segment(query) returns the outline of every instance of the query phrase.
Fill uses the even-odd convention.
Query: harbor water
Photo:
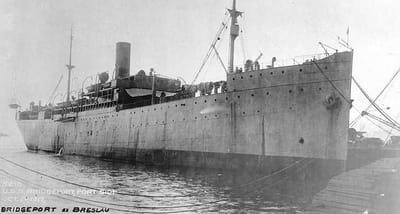
[[[233,171],[179,167],[172,167],[152,166],[77,156],[61,156],[52,153],[36,152],[29,152],[25,147],[21,137],[8,136],[0,138],[0,204],[3,210],[19,207],[20,209],[29,207],[37,209],[46,207],[54,209],[55,213],[72,213],[77,211],[107,213],[229,213],[235,212],[244,213],[296,213],[300,211],[310,203],[314,192],[309,189],[309,185],[303,182],[297,183],[290,179],[290,174],[281,175],[279,174],[269,175],[249,170]]]

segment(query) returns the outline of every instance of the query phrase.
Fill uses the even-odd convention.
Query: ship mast
[[[67,97],[66,99],[67,105],[70,101],[70,92],[71,76],[71,72],[72,70],[75,66],[71,64],[72,59],[72,42],[73,38],[72,31],[72,27],[71,25],[70,37],[70,41],[69,58],[69,64],[66,65],[66,66],[68,70],[68,75],[67,92]]]
[[[239,26],[237,22],[237,17],[241,15],[243,13],[241,12],[236,10],[236,0],[233,0],[233,2],[232,9],[228,9],[228,13],[229,12],[231,17],[230,36],[229,55],[229,65],[228,69],[229,73],[233,73],[234,69],[234,43],[236,38],[239,34]]]

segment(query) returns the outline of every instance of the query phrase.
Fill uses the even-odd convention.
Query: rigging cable
[[[376,104],[361,86],[355,79],[356,78],[352,77],[353,80],[357,86],[364,95],[368,100],[382,115],[391,123],[397,126],[400,126],[400,125],[397,121],[392,118],[382,109]]]
[[[57,91],[58,88],[63,78],[63,76],[62,74],[58,81],[55,88],[54,89],[51,94],[48,100],[48,102],[49,104],[51,100],[52,102],[52,99]]]
[[[219,42],[213,46],[212,47],[211,55],[209,57],[208,61],[212,61],[216,55],[217,57],[217,58],[224,70],[226,74],[228,74],[228,70],[226,68],[220,55],[219,56],[218,48],[221,44],[223,40],[224,36],[224,34],[226,31],[224,30],[220,35],[218,38]],[[208,70],[209,72],[210,63],[205,67],[203,68],[205,71],[203,76],[200,82],[204,82],[205,79],[207,75]],[[228,27],[224,28],[227,29],[227,28]],[[194,83],[193,81],[192,85]],[[228,18],[228,20],[227,23],[229,20]],[[196,80],[198,80],[197,78]]]
[[[224,37],[223,34],[224,36],[225,30],[224,33],[223,31],[219,40],[220,42],[213,47],[214,51],[211,56],[209,60],[212,61],[216,55],[218,58],[216,59],[218,59],[226,74],[228,74],[228,71],[225,66],[221,57],[220,56],[218,51],[217,50],[220,45],[221,44]],[[205,72],[201,81],[199,82],[204,82],[205,77],[207,76],[207,71],[208,73],[210,64],[205,68]]]
[[[213,45],[214,52],[215,50],[215,55],[217,56],[219,61],[221,64],[221,65],[223,68],[226,74],[228,74],[228,71],[225,65],[224,64],[222,59],[218,52],[216,47],[214,46]]]
[[[227,24],[230,18],[230,15],[229,17],[227,12],[225,15],[225,18],[217,32],[217,33],[213,41],[208,50],[206,55],[203,60],[198,72],[196,74],[189,88],[192,86],[197,79],[203,68],[208,60],[210,56],[213,52],[214,48],[216,44],[219,40],[220,39],[220,35],[224,32],[227,27]]]
[[[335,85],[324,72],[315,61],[316,60],[312,60],[312,61],[316,66],[321,73],[332,86],[342,97],[350,106],[352,106],[352,102],[347,99],[344,95]]]
[[[385,139],[384,144],[384,146],[387,144],[390,137],[393,131],[393,130],[397,130],[393,128],[395,127],[391,127],[390,131]],[[398,119],[400,115],[400,112],[396,117],[396,119]]]
[[[353,104],[352,106],[352,102],[346,99],[346,98],[343,94],[334,84],[324,72],[318,65],[315,61],[316,60],[312,60],[312,61],[316,66],[318,69],[323,75],[330,83],[335,90],[344,98],[347,103],[349,103],[361,116],[361,111],[357,109]],[[386,132],[389,133],[389,131],[388,131],[379,125],[377,124],[369,118],[366,119],[376,126]]]
[[[374,104],[379,98],[392,82],[395,78],[400,72],[400,67],[391,78],[385,86],[375,98],[373,101]],[[361,113],[350,123],[351,128],[352,127],[353,127],[362,116]],[[370,103],[366,109],[363,111],[368,111],[369,109],[372,105],[372,103]]]
[[[240,37],[242,49],[243,59],[243,65],[245,64],[247,56],[246,55],[244,40],[245,40],[244,35],[245,35],[244,22],[244,16],[242,16],[242,23],[240,33]]]

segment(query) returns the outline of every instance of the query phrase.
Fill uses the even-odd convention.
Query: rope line
[[[101,189],[85,185],[72,182],[68,181],[69,180],[62,179],[49,175],[46,174],[36,170],[31,169],[22,165],[7,159],[1,156],[0,155],[0,159],[27,170],[32,172],[61,182],[80,187],[93,190],[100,191],[101,191]],[[115,193],[119,195],[132,196],[140,197],[157,198],[178,198],[187,197],[192,195],[194,194],[186,195],[150,195],[136,194],[128,192],[117,192]]]
[[[332,86],[345,100],[348,103],[361,115],[361,111],[359,110],[354,106],[353,106],[351,101],[347,100],[347,99],[342,93],[334,84],[332,80],[330,80],[328,76],[327,77],[323,70],[319,67],[317,63],[314,60],[312,61],[323,75],[329,82]],[[386,132],[389,133],[389,131],[388,131],[374,122],[369,118],[366,119],[376,126]]]
[[[226,199],[221,199],[203,203],[191,204],[186,205],[168,206],[157,206],[153,207],[143,206],[137,206],[121,204],[100,201],[67,194],[67,196],[76,198],[75,200],[63,196],[51,194],[57,197],[66,200],[82,204],[94,206],[100,206],[96,204],[108,205],[120,207],[142,209],[154,209],[150,212],[146,211],[136,211],[124,209],[116,208],[109,208],[109,209],[117,211],[135,213],[173,213],[190,212],[210,210],[215,208],[209,206],[209,205],[216,204],[223,202],[227,203]],[[290,168],[300,164],[306,160],[306,157],[301,160],[297,161],[271,174],[256,179],[248,183],[235,186],[238,188],[242,188],[258,182],[267,180],[267,179],[286,171]],[[73,185],[86,188],[96,190],[100,189],[84,185],[78,184],[54,177],[46,174],[26,167],[0,156],[0,158],[12,164],[27,170],[49,178],[53,179]],[[205,206],[208,205],[208,207],[194,209],[180,210],[159,212],[155,212],[155,209],[170,209],[185,208],[203,206]],[[292,175],[288,174],[278,180],[278,181],[262,187],[263,188],[256,190],[258,191],[279,183],[287,179]],[[30,183],[32,183],[24,179],[17,176],[11,174],[0,168],[0,170],[6,173],[10,176],[14,176],[20,180]],[[306,167],[314,161],[313,159],[307,163],[300,167],[295,170],[296,172]],[[134,196],[149,197],[149,195],[139,195],[135,194]],[[252,191],[248,191],[243,194],[246,195],[252,193]],[[186,197],[184,196],[164,196],[167,197]],[[164,197],[162,196],[150,196],[153,197]],[[80,200],[86,201],[87,202],[78,201]],[[232,192],[237,191],[237,190],[232,190]],[[126,194],[119,194],[122,195],[128,195]],[[36,184],[37,186],[41,185]]]
[[[254,180],[245,184],[239,186],[239,188],[242,188],[251,184],[259,182],[259,181],[267,179],[284,171],[287,170],[292,167],[296,165],[305,160],[305,157],[304,159],[300,161],[296,161],[288,166],[281,169],[273,173],[266,176],[261,177]]]
[[[400,68],[399,68],[388,82],[385,86],[375,98],[373,101],[374,104],[380,97],[388,87],[393,81],[395,78],[400,72]],[[362,117],[361,112],[350,124],[351,127],[355,125],[358,120]],[[372,105],[371,103],[370,103],[367,108],[366,107],[364,111],[368,111]]]
[[[34,170],[17,163],[0,156],[0,160],[1,159],[14,165],[24,169],[32,172],[52,179],[61,182],[76,186],[93,190],[100,191],[101,189],[85,185],[72,182],[49,175],[46,174],[36,170]],[[232,188],[242,188],[250,185],[251,184],[264,180],[265,180],[271,177],[279,174],[300,163],[306,159],[302,159],[304,160],[294,162],[294,163],[275,172],[266,176],[261,177],[247,183],[240,185],[235,186]],[[117,192],[114,194],[129,196],[143,197],[152,198],[180,198],[193,196],[197,196],[197,194],[179,195],[151,195],[135,194],[128,192]],[[195,206],[200,206],[200,204],[199,204]]]
[[[144,209],[171,209],[192,207],[208,205],[215,204],[226,201],[226,199],[222,199],[209,202],[195,204],[172,206],[157,206],[153,207],[145,206],[137,206],[121,204],[106,202],[95,200],[85,198],[68,194],[63,194],[79,199],[77,200],[82,200],[96,203],[109,205],[129,208]],[[306,160],[305,158],[299,161],[296,161],[288,166],[281,169],[273,173],[263,177],[261,177],[245,184],[238,186],[240,189],[251,184],[270,178],[275,175],[279,174],[300,163]],[[205,210],[206,208],[195,209],[187,210],[171,211],[161,212],[138,212],[129,210],[110,208],[110,209],[118,211],[126,212],[143,213],[168,213],[183,212],[192,211]],[[44,189],[47,189],[39,184],[35,184],[22,178],[12,174],[2,169],[0,169],[2,171],[10,176],[23,181],[28,184],[32,186],[33,185],[38,186]],[[51,194],[59,198],[88,205],[97,206],[97,204],[88,203],[70,199],[59,195]],[[290,177],[290,175],[287,175],[277,181],[279,182],[275,182],[261,188],[258,191],[279,183],[282,182]],[[310,161],[296,170],[297,171],[306,167],[315,160],[310,160]],[[251,193],[251,190],[244,193],[245,195]],[[4,158],[0,157],[1,158],[4,160]]]
[[[225,18],[217,32],[217,33],[205,56],[200,67],[193,80],[191,84],[192,86],[197,79],[203,68],[207,62],[210,56],[214,51],[213,51],[216,44],[219,40],[220,36],[225,30],[230,17],[226,14]],[[190,86],[189,87],[190,89]]]
[[[316,66],[321,73],[327,80],[332,86],[342,97],[350,106],[352,106],[352,102],[347,99],[345,95],[344,97],[344,95],[335,85],[324,72],[315,61],[316,60],[312,60],[312,61]]]
[[[355,79],[356,78],[352,77],[353,80],[357,86],[367,99],[382,115],[383,116],[391,123],[396,126],[399,127],[400,125],[398,122],[391,117],[382,109],[376,104],[366,92],[361,86]]]
[[[175,206],[154,206],[156,207],[140,206],[126,205],[122,204],[112,203],[102,201],[94,200],[68,194],[62,193],[64,195],[71,197],[76,198],[79,200],[87,201],[105,205],[109,205],[129,208],[144,209],[171,209],[201,206],[203,205],[216,204],[225,200],[226,199],[217,200],[200,204],[187,205]],[[150,211],[152,212],[144,211],[138,211],[126,210],[115,208],[108,208],[110,209],[118,211],[126,212],[141,213],[172,213],[181,212],[196,211],[201,210],[210,209],[210,207],[206,208],[203,208],[186,210],[170,211],[160,212]],[[39,187],[43,189],[47,189],[47,188],[43,186],[29,181],[18,176],[12,174],[6,171],[7,170],[0,169],[3,173],[18,180],[26,185]],[[63,196],[57,195],[52,193],[51,195],[61,198],[65,200],[76,202],[88,205],[97,206],[97,207],[100,205],[88,203],[75,200]]]
[[[274,182],[270,184],[257,189],[256,191],[260,191],[271,186],[278,184],[284,181],[290,177],[291,177],[291,175],[287,175],[282,178],[281,178],[276,182]],[[305,168],[313,162],[315,160],[311,159],[313,160],[308,161],[308,163],[307,163],[302,166],[301,166],[295,170],[296,172]],[[252,192],[254,190],[249,189],[248,191],[243,194],[248,194]],[[305,160],[304,158],[303,161]]]

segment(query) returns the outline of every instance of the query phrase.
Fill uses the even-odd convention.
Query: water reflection
[[[111,213],[131,213],[137,212],[160,213],[227,212],[225,213],[237,212],[294,213],[300,210],[310,202],[312,194],[315,190],[311,188],[312,184],[296,181],[291,174],[269,177],[261,172],[241,171],[230,171],[181,167],[174,167],[166,168],[154,166],[136,165],[94,158],[75,156],[65,156],[59,157],[53,154],[41,152],[37,153],[27,152],[20,142],[14,142],[10,139],[2,138],[0,156],[13,162],[61,180],[57,180],[22,168],[0,158],[1,180],[15,179],[22,183],[21,189],[29,188],[59,190],[56,194],[43,194],[45,200],[44,204],[58,207],[67,205],[76,206],[107,207],[111,209]],[[20,206],[30,204],[18,201],[13,204]],[[26,197],[26,192],[15,193],[19,196]],[[66,190],[73,190],[72,194]]]

